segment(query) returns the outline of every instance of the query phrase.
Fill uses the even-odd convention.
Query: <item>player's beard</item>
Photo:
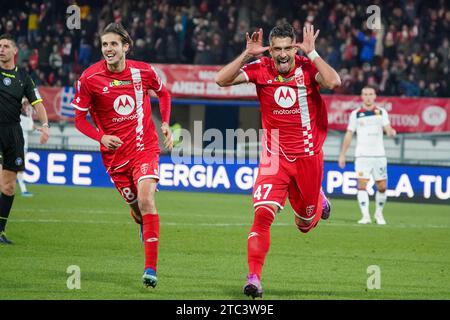
[[[292,65],[291,61],[292,61],[290,57],[283,59],[278,58],[276,62],[278,72],[282,74],[288,74],[291,69]],[[283,61],[285,62],[282,62]]]

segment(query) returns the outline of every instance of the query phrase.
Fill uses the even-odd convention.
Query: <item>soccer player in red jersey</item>
[[[157,283],[156,271],[159,236],[159,220],[154,197],[158,179],[159,146],[157,133],[152,118],[149,90],[153,90],[158,95],[162,120],[161,130],[165,138],[165,148],[172,149],[171,133],[169,126],[171,100],[169,93],[152,66],[147,63],[126,59],[126,54],[131,49],[133,41],[123,26],[117,23],[111,23],[106,27],[101,36],[102,52],[104,59],[94,64],[84,71],[77,84],[77,91],[72,104],[76,110],[75,123],[78,130],[89,137],[99,142],[103,163],[115,186],[125,200],[131,207],[131,214],[137,223],[141,224],[145,255],[145,265],[143,279],[144,285],[155,287]],[[90,124],[86,118],[89,111],[95,126]]]
[[[260,106],[265,136],[262,143],[265,150],[261,156],[258,175],[253,188],[254,222],[248,235],[247,252],[249,271],[244,289],[245,294],[254,298],[262,297],[261,274],[264,261],[270,245],[270,228],[277,212],[283,209],[287,196],[295,213],[295,223],[301,232],[306,233],[316,226],[321,217],[327,220],[331,210],[330,204],[321,190],[323,171],[323,157],[322,148],[327,132],[327,113],[326,106],[320,95],[320,86],[331,89],[340,85],[340,78],[336,71],[323,60],[315,50],[315,41],[318,36],[319,30],[315,33],[313,25],[308,25],[303,28],[303,42],[297,44],[292,26],[287,23],[272,29],[269,36],[269,46],[263,47],[263,33],[261,28],[251,36],[247,33],[246,37],[247,43],[246,48],[242,54],[219,71],[215,80],[219,86],[229,86],[249,82],[255,83]],[[252,62],[250,60],[258,57],[268,50],[272,58],[262,57]],[[304,52],[308,58],[297,55],[298,48]]]

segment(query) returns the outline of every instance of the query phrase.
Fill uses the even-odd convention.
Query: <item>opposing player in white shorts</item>
[[[363,224],[371,223],[371,218],[369,214],[369,196],[366,188],[371,176],[373,177],[377,185],[377,191],[375,197],[376,205],[376,209],[374,217],[377,224],[383,225],[386,224],[383,214],[383,208],[386,202],[387,176],[387,160],[385,154],[383,139],[383,129],[388,136],[396,136],[396,131],[391,127],[386,109],[375,107],[376,92],[374,88],[370,86],[365,86],[362,90],[361,97],[363,101],[363,106],[353,111],[350,116],[339,159],[339,166],[344,169],[346,160],[346,153],[350,145],[354,132],[358,133],[355,152],[355,169],[358,179],[358,190],[357,197],[363,218],[357,222]]]

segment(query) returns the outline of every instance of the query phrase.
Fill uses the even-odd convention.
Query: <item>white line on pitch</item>
[[[28,223],[61,223],[68,224],[66,223],[83,224],[132,224],[132,222],[92,220],[69,220],[47,219],[11,219],[11,222]],[[221,227],[235,227],[250,226],[250,223],[189,223],[167,222],[161,222],[161,225],[172,226],[180,226]],[[423,225],[391,224],[391,225],[378,226],[381,228],[399,228],[403,229],[412,228],[420,228],[443,229],[449,229],[450,226],[446,225]],[[322,223],[320,227],[348,227],[369,228],[372,226],[361,226],[356,224],[335,222],[331,223]],[[274,226],[279,227],[294,226],[290,223],[275,223]],[[379,227],[374,224],[373,227]]]

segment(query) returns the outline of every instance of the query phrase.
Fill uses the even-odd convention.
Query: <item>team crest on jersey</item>
[[[274,94],[274,97],[275,101],[280,107],[285,108],[289,108],[293,106],[296,100],[296,94],[294,89],[290,87],[284,86],[282,86],[277,88]]]
[[[142,81],[136,81],[134,82],[133,83],[134,87],[136,91],[141,91],[142,89]]]
[[[131,96],[127,95],[122,95],[118,97],[117,97],[114,102],[114,110],[119,114],[123,116],[130,115],[128,114],[132,113],[135,107],[135,102],[133,98]]]
[[[149,164],[147,163],[145,163],[141,165],[140,169],[143,175],[144,173],[144,176],[147,172],[149,167]]]
[[[304,81],[304,75],[301,67],[299,68],[297,68],[295,72],[295,79],[297,86],[305,86]]]
[[[315,207],[315,205],[309,205],[311,206],[307,206],[305,210],[306,215],[309,217],[313,214]]]

